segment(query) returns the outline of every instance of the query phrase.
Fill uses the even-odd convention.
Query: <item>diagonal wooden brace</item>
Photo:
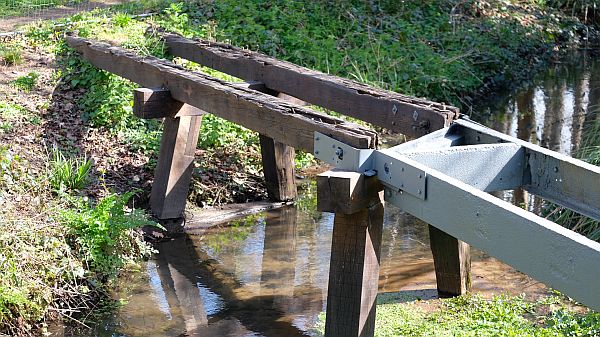
[[[155,171],[155,175],[150,198],[151,209],[155,216],[160,219],[180,218],[184,211],[193,169],[194,156],[201,125],[202,111],[186,104],[179,103],[170,97],[168,90],[160,89],[150,89],[142,88],[134,91],[134,110],[138,116],[142,116],[146,118],[152,118],[166,114],[173,117],[165,117],[158,161]],[[180,114],[188,114],[192,110],[193,115],[176,117]]]

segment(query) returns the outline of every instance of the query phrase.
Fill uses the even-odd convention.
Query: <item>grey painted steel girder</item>
[[[467,119],[460,119],[451,126],[415,140],[385,150],[359,150],[322,134],[315,133],[314,154],[317,158],[334,165],[339,169],[363,173],[368,176],[376,176],[386,186],[385,197],[386,201],[446,232],[502,260],[523,272],[596,310],[600,310],[600,244],[550,221],[488,194],[487,192],[521,188],[600,221],[600,168],[497,132]]]

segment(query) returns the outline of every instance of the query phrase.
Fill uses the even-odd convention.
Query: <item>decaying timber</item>
[[[246,80],[261,81],[267,88],[293,96],[305,101],[412,137],[419,137],[449,125],[450,122],[458,117],[458,109],[448,105],[437,103],[367,86],[357,82],[323,73],[272,58],[262,54],[234,47],[226,44],[201,40],[190,40],[174,34],[162,34],[171,54]]]
[[[76,37],[66,37],[68,44],[80,52],[94,65],[149,88],[164,88],[169,90],[174,100],[194,106],[199,109],[216,115],[260,133],[292,147],[313,152],[313,136],[315,131],[321,132],[358,148],[373,148],[376,144],[376,133],[370,130],[348,122],[295,105],[263,93],[226,82],[204,74],[191,72],[171,62],[152,57],[140,57],[124,49]]]

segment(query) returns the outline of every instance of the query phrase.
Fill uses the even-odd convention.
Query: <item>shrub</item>
[[[70,240],[72,244],[79,253],[80,257],[87,265],[90,273],[95,275],[87,275],[103,281],[113,279],[124,265],[138,257],[148,255],[152,250],[134,230],[145,225],[160,226],[149,220],[145,213],[140,209],[126,210],[129,199],[133,196],[133,191],[123,195],[111,194],[101,200],[94,206],[82,199],[77,201],[75,209],[70,209],[62,212],[63,223],[70,229]]]

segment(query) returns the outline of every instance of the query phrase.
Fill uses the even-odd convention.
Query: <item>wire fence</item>
[[[88,11],[96,8],[100,8],[129,2],[132,0],[0,0],[0,33],[13,31],[19,26],[38,21],[52,20],[76,14],[83,11]]]

